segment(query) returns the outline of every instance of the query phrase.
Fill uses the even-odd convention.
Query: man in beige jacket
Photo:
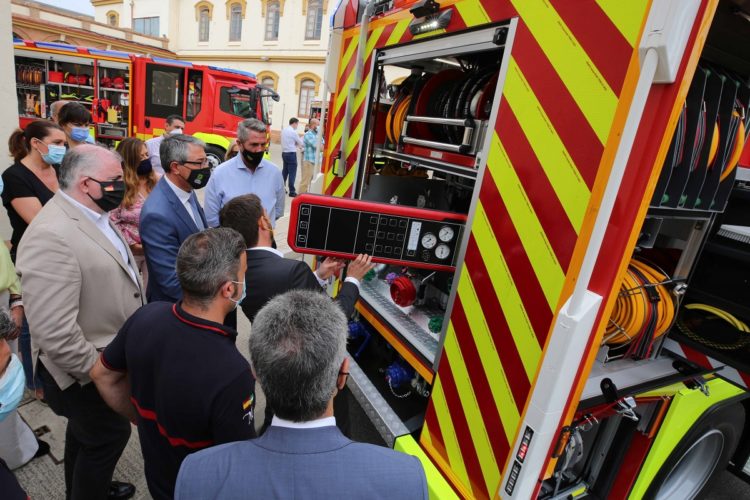
[[[129,421],[117,414],[104,403],[88,375],[100,353],[110,342],[129,316],[143,304],[142,288],[132,254],[122,236],[109,221],[108,212],[120,204],[125,190],[120,159],[117,154],[97,146],[84,145],[67,152],[60,169],[60,189],[38,214],[20,241],[16,267],[22,282],[24,305],[32,334],[32,357],[35,368],[43,380],[46,400],[55,413],[68,418],[65,451],[66,499],[87,499],[128,498],[134,494],[134,487],[126,483],[111,483],[114,468],[128,440],[131,429]]]

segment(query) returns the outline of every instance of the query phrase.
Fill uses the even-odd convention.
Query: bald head
[[[308,125],[310,129],[317,131],[320,121],[317,119],[314,118],[310,120]]]

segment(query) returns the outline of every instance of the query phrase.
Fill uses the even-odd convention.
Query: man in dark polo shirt
[[[154,499],[172,499],[179,466],[188,454],[215,445],[254,437],[254,380],[248,363],[235,347],[236,331],[222,324],[227,313],[234,310],[245,294],[244,278],[246,270],[245,244],[241,235],[232,229],[218,227],[188,236],[178,252],[176,268],[184,299],[178,303],[157,302],[146,305],[130,317],[91,371],[91,376],[103,398],[113,409],[137,423],[149,490]]]

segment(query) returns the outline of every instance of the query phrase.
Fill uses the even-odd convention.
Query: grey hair
[[[16,330],[16,324],[12,320],[8,313],[4,311],[0,311],[0,340],[4,340]]]
[[[121,164],[122,160],[121,156],[117,153],[100,146],[84,144],[74,148],[68,149],[61,164],[59,174],[59,185],[62,190],[67,192],[81,177],[91,175],[103,164],[103,158],[108,156],[119,164]]]
[[[163,139],[160,145],[159,150],[161,165],[165,172],[169,173],[169,165],[173,162],[183,163],[188,160],[188,144],[193,144],[202,148],[205,150],[206,146],[205,142],[192,136],[181,134],[173,134]]]
[[[185,300],[205,308],[211,303],[222,286],[228,281],[236,281],[240,265],[241,256],[245,251],[245,243],[243,237],[235,229],[225,228],[215,228],[192,234],[182,244],[178,252],[176,263],[176,272]]]
[[[335,393],[340,367],[346,356],[347,324],[346,318],[339,306],[323,293],[306,290],[293,290],[272,299],[258,313],[252,325],[249,346],[252,365],[269,404],[280,418],[300,422],[314,420],[323,414]]]
[[[237,135],[239,142],[243,143],[248,140],[250,135],[250,131],[254,131],[260,133],[267,134],[267,127],[265,123],[260,120],[256,118],[249,118],[238,122]]]

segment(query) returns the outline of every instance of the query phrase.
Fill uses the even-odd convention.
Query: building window
[[[279,17],[280,9],[279,1],[270,1],[267,5],[267,15],[266,20],[265,41],[274,41],[278,40],[280,15]]]
[[[272,77],[268,76],[262,79],[261,84],[262,85],[268,88],[274,89],[275,90],[276,83],[274,79]]]
[[[230,28],[229,41],[241,41],[242,25],[242,9],[241,5],[237,4],[232,4],[230,12]]]
[[[133,30],[139,33],[150,36],[159,37],[159,17],[146,17],[142,18],[133,18]]]
[[[113,11],[109,11],[106,16],[107,18],[107,22],[109,26],[116,27],[119,25],[119,16],[117,12]]]
[[[199,42],[209,42],[210,17],[210,12],[208,8],[202,8],[199,13]]]
[[[315,82],[311,79],[305,79],[301,81],[299,99],[298,116],[304,118],[309,117],[310,107],[315,95]]]
[[[320,40],[321,35],[323,12],[322,4],[321,0],[308,0],[307,8],[305,40]]]

